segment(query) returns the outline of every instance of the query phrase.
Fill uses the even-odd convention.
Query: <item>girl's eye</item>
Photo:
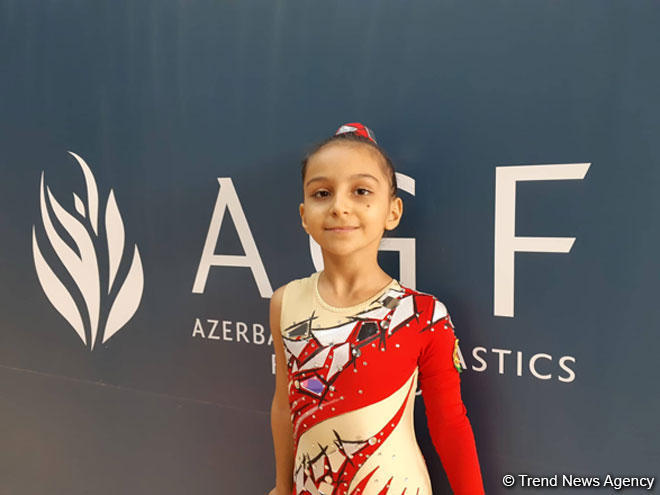
[[[319,190],[313,193],[312,192],[312,197],[317,198],[319,199],[324,198],[330,195],[330,192],[325,190]],[[371,194],[371,191],[367,189],[363,188],[357,188],[355,191],[358,196],[365,196]]]

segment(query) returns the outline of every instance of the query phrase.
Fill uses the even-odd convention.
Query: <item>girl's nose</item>
[[[331,209],[332,214],[340,215],[344,213],[348,213],[350,210],[350,201],[342,194],[335,194],[332,202]]]

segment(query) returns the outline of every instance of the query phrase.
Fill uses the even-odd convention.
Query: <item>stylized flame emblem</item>
[[[140,303],[144,283],[143,270],[137,244],[134,248],[132,261],[123,282],[116,277],[124,254],[125,242],[124,226],[112,188],[109,193],[105,209],[105,233],[99,233],[98,191],[94,177],[89,167],[83,159],[73,152],[69,152],[81,167],[85,182],[87,195],[87,205],[73,192],[73,202],[77,214],[70,213],[56,200],[49,187],[44,185],[44,171],[40,175],[40,208],[45,234],[54,252],[81,293],[86,311],[82,312],[71,292],[47,263],[38,244],[34,224],[32,230],[32,248],[37,276],[46,296],[55,308],[73,328],[87,347],[92,350],[99,337],[103,344],[124,326],[134,315]],[[59,224],[59,228],[67,233],[75,245],[76,250],[60,236],[53,222],[48,205]],[[107,283],[99,268],[99,253],[107,256],[108,264]],[[104,319],[107,312],[102,333],[98,332]],[[109,306],[109,311],[102,311]]]

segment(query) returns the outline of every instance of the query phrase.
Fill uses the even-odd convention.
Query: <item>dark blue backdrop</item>
[[[274,382],[268,332],[268,291],[315,270],[297,210],[301,192],[298,163],[306,148],[348,121],[365,121],[394,159],[399,172],[415,180],[415,194],[401,193],[406,210],[393,237],[415,238],[416,287],[443,300],[451,312],[467,368],[462,375],[463,395],[474,430],[488,494],[526,492],[520,487],[506,492],[500,481],[504,474],[656,475],[660,464],[657,369],[660,264],[658,255],[660,67],[658,63],[660,7],[655,1],[384,1],[334,2],[234,1],[49,2],[1,0],[0,5],[0,323],[0,494],[169,494],[266,493],[275,481],[269,412]],[[40,176],[62,207],[80,221],[92,215],[82,170],[68,150],[84,158],[96,182],[99,200],[98,275],[107,282],[112,246],[125,246],[115,277],[130,290],[119,305],[131,319],[104,343],[99,336],[91,350],[86,298],[49,243],[40,206]],[[514,223],[516,236],[576,238],[569,253],[521,252],[515,255],[514,316],[496,315],[494,275],[496,166],[590,163],[584,179],[518,182]],[[261,292],[250,268],[211,266],[203,291],[192,291],[219,191],[218,178],[230,178],[264,269]],[[86,326],[87,345],[49,300],[35,266],[32,228],[44,259],[69,293]],[[415,426],[438,494],[451,492],[425,429],[423,404],[418,397]],[[217,254],[244,254],[231,207],[214,247]],[[112,188],[125,234],[124,243],[108,243],[107,200]],[[143,289],[129,275],[134,246],[139,248]],[[384,251],[381,263],[394,276],[399,278],[399,254]],[[118,289],[108,294],[103,282],[100,313],[106,316]],[[73,236],[57,223],[56,231],[79,255]],[[565,355],[574,378],[558,364]]]

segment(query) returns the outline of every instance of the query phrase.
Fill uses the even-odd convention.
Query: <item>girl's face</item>
[[[325,146],[311,157],[308,161],[303,187],[304,201],[299,208],[303,227],[324,250],[337,255],[346,255],[365,248],[371,248],[377,251],[384,229],[391,230],[398,225],[402,212],[403,206],[400,198],[391,196],[391,185],[377,152],[359,143],[332,143]]]

